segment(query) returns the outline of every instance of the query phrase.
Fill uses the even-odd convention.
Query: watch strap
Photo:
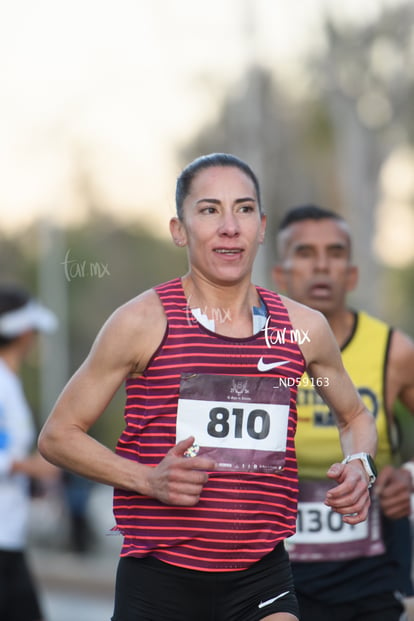
[[[376,471],[371,467],[370,460],[372,464],[373,462],[372,458],[369,454],[363,452],[351,454],[346,457],[341,463],[346,464],[354,460],[360,460],[368,476],[369,481],[368,482],[368,488],[371,488],[374,483],[376,479]]]

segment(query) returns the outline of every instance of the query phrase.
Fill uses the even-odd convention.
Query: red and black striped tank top
[[[180,278],[155,287],[167,316],[167,328],[162,342],[152,357],[143,375],[126,379],[125,428],[117,442],[117,454],[150,466],[155,466],[176,443],[176,421],[181,374],[190,373],[254,377],[264,375],[258,369],[258,359],[287,361],[284,365],[265,371],[268,377],[290,378],[290,394],[285,467],[277,473],[235,472],[211,472],[198,504],[193,507],[169,506],[149,497],[120,489],[114,489],[114,513],[118,528],[125,537],[121,555],[140,557],[152,555],[162,561],[190,569],[206,571],[228,571],[245,569],[273,550],[278,543],[295,532],[298,484],[294,439],[296,427],[296,388],[305,366],[299,346],[287,336],[292,329],[286,308],[277,294],[262,288],[257,289],[266,308],[267,320],[265,329],[248,338],[229,338],[210,331],[195,320],[187,303]]]

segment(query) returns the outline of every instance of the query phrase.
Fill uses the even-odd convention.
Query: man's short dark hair
[[[283,230],[294,223],[306,220],[312,220],[317,221],[325,219],[333,219],[341,222],[345,222],[344,218],[334,211],[323,208],[313,204],[304,204],[306,205],[301,205],[290,208],[285,214],[279,224],[278,229],[279,232]]]
[[[293,207],[286,211],[282,219],[279,224],[276,235],[276,250],[280,259],[282,255],[283,240],[285,231],[293,224],[311,220],[315,222],[329,219],[336,222],[343,229],[347,236],[349,248],[349,257],[351,257],[352,249],[352,244],[351,235],[347,221],[341,215],[334,211],[326,209],[314,204],[306,204]]]

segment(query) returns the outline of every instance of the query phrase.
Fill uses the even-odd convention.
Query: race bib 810
[[[261,472],[273,472],[284,469],[290,398],[290,390],[285,386],[279,386],[278,378],[216,375],[210,374],[185,374],[181,379],[178,405],[176,434],[177,442],[191,435],[195,436],[195,441],[189,452],[189,456],[206,455],[215,460],[217,470]]]

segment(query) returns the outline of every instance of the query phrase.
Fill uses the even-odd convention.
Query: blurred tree
[[[381,298],[387,295],[379,280],[379,271],[371,251],[379,172],[388,155],[401,143],[414,142],[414,112],[411,103],[414,94],[413,41],[414,5],[408,3],[383,10],[373,21],[351,26],[326,18],[326,44],[324,52],[309,59],[307,70],[308,89],[299,100],[281,86],[273,74],[259,65],[251,47],[252,61],[245,75],[224,99],[219,114],[188,143],[176,148],[181,165],[203,153],[214,151],[232,152],[251,163],[261,182],[264,208],[269,220],[267,241],[255,280],[271,287],[269,275],[274,252],[273,241],[275,224],[285,210],[293,204],[313,202],[336,209],[350,219],[355,239],[355,255],[363,273],[356,298],[359,305],[381,316]],[[94,193],[87,153],[75,153],[74,185],[91,214],[86,222],[65,231],[65,240],[57,266],[66,286],[69,327],[69,371],[73,372],[85,357],[100,326],[116,307],[150,286],[186,271],[186,255],[167,241],[156,238],[138,224],[122,226],[99,209],[99,201]],[[37,264],[39,256],[36,225],[12,238],[0,235],[0,266],[3,280],[17,279],[38,292]],[[389,270],[398,307],[389,321],[401,326],[398,312],[413,306],[412,269],[407,271]],[[122,391],[98,426],[95,433],[114,437],[121,424],[122,396]],[[38,404],[37,383],[32,381],[33,401]],[[46,256],[45,263],[57,260]],[[412,321],[407,311],[404,318]]]
[[[414,115],[411,103],[414,95],[413,49],[414,39],[414,5],[410,3],[384,8],[371,22],[349,25],[326,18],[325,29],[327,46],[324,54],[313,59],[309,66],[317,97],[328,112],[334,139],[334,154],[340,190],[340,209],[345,211],[352,228],[356,261],[360,268],[360,286],[356,296],[361,304],[376,314],[384,301],[384,283],[380,277],[385,275],[385,270],[381,269],[373,256],[372,242],[376,219],[375,207],[379,199],[379,177],[382,166],[395,148],[414,139]]]
[[[178,148],[180,160],[184,163],[201,154],[213,151],[232,152],[249,162],[257,172],[262,186],[264,207],[269,219],[265,262],[259,267],[267,274],[263,284],[271,285],[268,276],[273,255],[274,227],[282,212],[294,204],[315,202],[338,211],[349,220],[353,231],[355,259],[361,270],[360,284],[354,296],[355,304],[379,315],[384,308],[386,270],[380,267],[372,248],[379,191],[378,180],[381,168],[391,152],[400,144],[414,139],[414,114],[411,102],[414,94],[413,45],[414,4],[408,3],[383,10],[369,22],[347,25],[327,16],[325,26],[325,49],[308,58],[306,73],[308,85],[300,99],[291,95],[279,85],[273,73],[253,64],[237,87],[232,86],[216,119],[201,129],[190,142]]]
[[[122,226],[109,216],[94,208],[87,221],[66,231],[66,244],[59,259],[60,278],[66,281],[68,309],[69,375],[73,373],[85,358],[99,329],[115,308],[155,284],[185,273],[187,266],[185,251],[177,248],[167,240],[155,237],[138,223]],[[29,229],[17,235],[12,239],[0,239],[0,263],[3,267],[1,276],[3,281],[18,281],[29,287],[35,294],[38,290],[36,265],[40,250],[36,241],[37,222]],[[123,406],[123,389],[121,388],[105,414],[92,431],[96,436],[113,447],[122,424]],[[26,367],[24,377],[29,399],[39,423],[41,422],[39,386],[39,356],[33,355]],[[53,254],[50,259],[55,261],[57,255]],[[56,397],[61,388],[56,386]]]
[[[274,258],[273,232],[277,221],[288,206],[320,197],[321,201],[324,195],[335,196],[334,176],[330,174],[330,164],[326,155],[329,151],[330,129],[316,104],[304,109],[319,125],[319,133],[313,126],[305,124],[302,112],[276,82],[270,72],[258,66],[252,66],[238,86],[224,101],[218,118],[201,129],[190,143],[179,146],[179,157],[182,165],[202,154],[219,151],[232,153],[247,161],[258,175],[261,186],[263,206],[268,218],[268,233],[265,248],[265,261],[261,266],[262,274],[255,274],[255,283],[271,286],[269,266]],[[323,165],[323,179],[307,167],[308,149],[317,147]]]
[[[67,279],[70,344],[70,371],[74,371],[86,356],[94,338],[103,323],[116,308],[138,294],[160,282],[184,273],[186,269],[186,253],[178,249],[168,240],[156,238],[138,224],[122,226],[110,217],[94,209],[86,225],[67,231],[67,248],[62,261],[62,278]],[[96,433],[116,438],[122,425],[123,403],[124,393],[121,387],[107,414],[96,425]]]

